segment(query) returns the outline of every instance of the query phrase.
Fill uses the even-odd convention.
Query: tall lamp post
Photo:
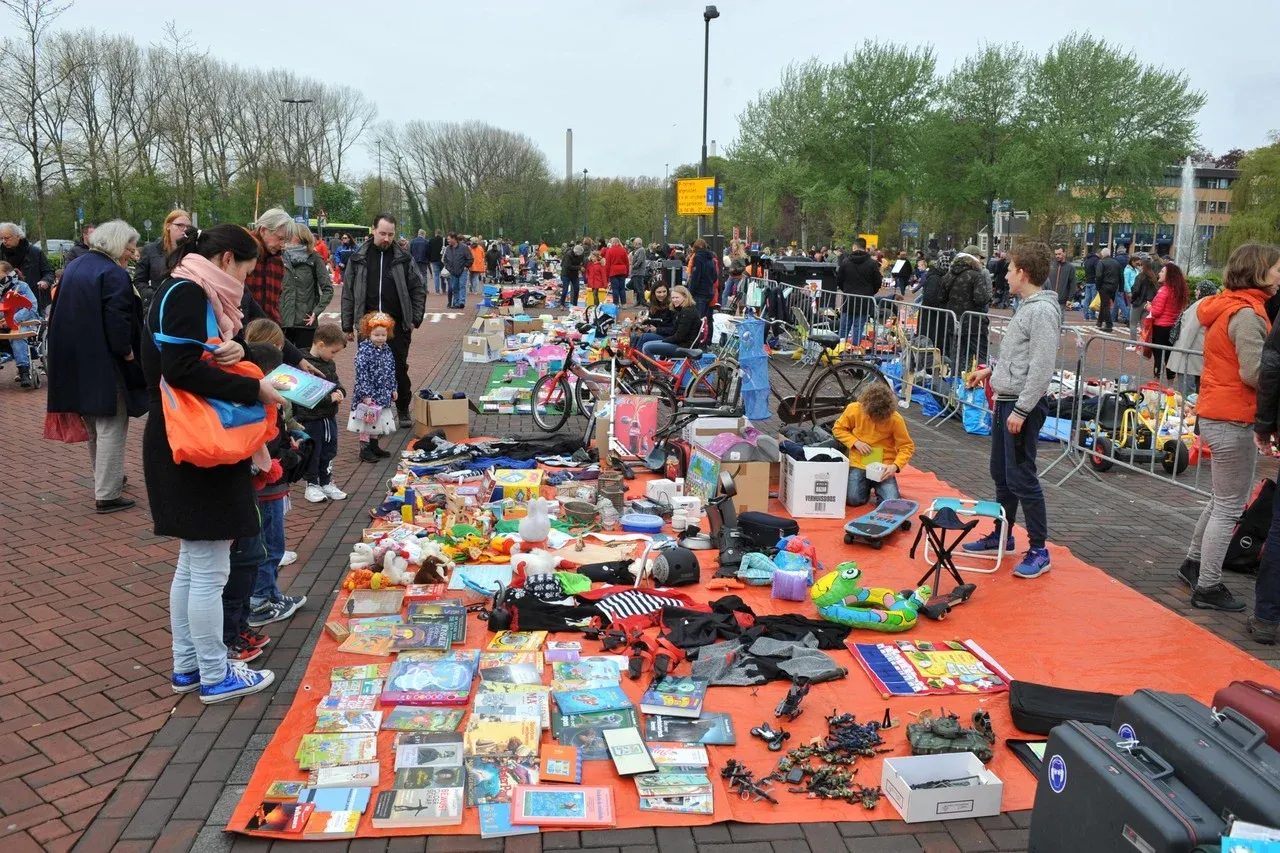
[[[585,167],[582,171],[583,177],[582,196],[582,205],[583,225],[582,236],[586,238],[588,223],[587,186],[588,171]]]
[[[305,168],[302,155],[303,143],[301,125],[301,109],[302,105],[314,103],[312,99],[300,98],[281,98],[282,103],[293,105],[295,110],[295,121],[298,138],[298,167],[299,181],[301,185],[301,194],[300,205],[305,224],[309,224],[309,201],[307,197],[307,192]]]
[[[383,188],[382,165],[382,157],[381,152],[382,146],[380,138],[377,142],[378,180],[378,207],[380,211],[383,206]]]
[[[867,229],[867,233],[871,233],[872,227],[871,219],[872,215],[872,189],[874,174],[874,137],[875,123],[869,123],[870,143],[869,170],[868,174],[865,226]]]
[[[704,38],[704,92],[702,120],[701,154],[699,170],[699,177],[705,177],[707,170],[707,139],[708,105],[709,42],[709,32],[710,22],[720,15],[715,5],[707,5],[703,14],[705,27]],[[698,220],[698,236],[702,236],[705,231],[705,216],[700,216]]]
[[[662,234],[664,243],[668,242],[668,203],[669,181],[669,163],[665,165],[664,178],[663,199],[664,211],[663,209]]]

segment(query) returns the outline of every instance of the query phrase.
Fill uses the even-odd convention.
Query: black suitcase
[[[1274,825],[1280,813],[1280,753],[1265,744],[1265,731],[1231,707],[1215,711],[1188,696],[1143,689],[1120,699],[1112,726],[1122,736],[1132,738],[1155,751],[1175,767],[1179,778],[1218,815],[1230,814],[1249,822]]]
[[[1129,747],[1115,732],[1103,726],[1070,721],[1052,730],[1044,754],[1031,818],[1028,853],[1135,853],[1189,853],[1200,843],[1215,843],[1226,828],[1222,820],[1174,776],[1173,768],[1154,751],[1144,746]]]

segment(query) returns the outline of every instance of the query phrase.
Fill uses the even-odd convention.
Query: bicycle
[[[590,420],[594,415],[597,401],[603,397],[609,397],[613,386],[622,394],[653,396],[661,398],[660,413],[664,410],[673,411],[676,404],[674,394],[668,386],[652,383],[637,384],[630,381],[619,369],[615,356],[585,366],[577,360],[577,345],[563,336],[550,342],[565,345],[567,350],[564,362],[560,368],[539,378],[532,390],[531,403],[534,422],[541,430],[555,432],[562,428],[575,408]],[[571,388],[570,375],[575,379]]]
[[[715,386],[697,381],[706,368],[698,369],[696,365],[706,351],[702,349],[682,348],[675,351],[680,363],[663,360],[647,355],[624,339],[619,339],[616,349],[608,344],[603,351],[610,357],[589,363],[586,367],[589,372],[607,369],[612,360],[617,360],[619,372],[639,394],[652,394],[680,402],[690,402],[705,404],[715,399]]]

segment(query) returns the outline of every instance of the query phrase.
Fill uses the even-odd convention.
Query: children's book
[[[264,799],[273,801],[282,800],[296,800],[298,795],[306,786],[306,782],[286,781],[273,781],[264,794]]]
[[[486,646],[486,651],[535,651],[540,650],[547,637],[547,631],[541,631],[519,632],[515,631],[498,631]]]
[[[541,713],[541,724],[544,729],[551,727],[550,698],[550,692],[546,686],[538,685],[511,684],[500,682],[481,682],[477,690],[477,696],[486,693],[511,694],[522,694],[527,693],[537,696]]]
[[[512,826],[511,821],[511,807],[509,802],[482,803],[479,807],[480,835],[482,839],[501,838],[522,835],[536,834],[540,832],[540,828],[532,825],[520,826]]]
[[[322,712],[317,714],[315,733],[357,734],[364,733],[376,733],[380,726],[383,715],[382,711],[347,711],[343,712]]]
[[[293,835],[301,835],[311,814],[315,809],[314,805],[307,803],[263,801],[246,824],[246,830],[253,832],[272,832]]]
[[[510,651],[498,652],[488,651],[480,654],[479,665],[480,670],[494,667],[519,664],[531,665],[535,667],[541,672],[544,662],[542,653],[538,651]]]
[[[543,684],[541,667],[537,667],[530,663],[523,663],[519,664],[506,664],[486,667],[479,670],[480,679],[484,682],[495,682],[515,684],[526,684],[539,685]]]
[[[384,730],[407,732],[454,732],[463,721],[464,711],[455,709],[407,706],[395,706],[384,718],[382,725]]]
[[[413,624],[436,621],[431,617],[444,616],[448,618],[451,629],[453,633],[451,641],[455,644],[465,642],[467,622],[465,604],[459,599],[442,599],[437,601],[417,602],[408,605],[408,623]]]
[[[512,825],[537,825],[541,827],[612,827],[616,821],[611,787],[598,786],[574,787],[538,785],[534,786],[517,786],[512,793]]]
[[[709,815],[714,814],[714,795],[709,792],[704,794],[686,795],[676,795],[661,797],[640,797],[638,809],[642,811],[648,811],[671,812],[685,814]]]
[[[267,374],[265,378],[287,401],[308,408],[314,408],[329,396],[337,387],[335,383],[282,363]]]
[[[648,742],[669,742],[723,745],[732,745],[736,743],[732,720],[729,714],[720,712],[705,712],[699,720],[655,715],[647,715],[644,719],[644,739]]]
[[[382,693],[384,686],[384,680],[380,678],[343,681],[333,681],[329,686],[329,697],[351,697],[368,696],[377,697]]]
[[[299,762],[300,768],[304,770],[373,761],[376,757],[376,737],[368,734],[304,734],[295,756]]]
[[[326,788],[377,787],[379,783],[380,765],[376,760],[372,762],[320,768],[311,771],[306,786],[310,788]]]
[[[541,758],[539,769],[542,782],[560,782],[580,784],[582,777],[582,758],[577,748],[559,744],[548,744],[541,747]]]
[[[504,721],[490,720],[473,716],[463,734],[464,750],[466,756],[499,754],[521,756],[536,756],[538,752],[540,733],[540,727],[532,721]]]
[[[404,599],[407,603],[438,600],[447,594],[447,586],[441,582],[437,584],[410,584],[405,588]]]
[[[394,769],[398,770],[409,767],[462,767],[463,749],[460,736],[452,735],[458,740],[442,741],[432,744],[423,744],[401,745],[396,748]]]
[[[299,793],[298,802],[313,803],[318,811],[354,811],[362,814],[369,804],[372,787],[353,787],[351,788],[305,788]]]
[[[552,720],[552,734],[559,741],[562,730],[594,727],[603,730],[639,726],[639,716],[634,707],[609,711],[595,712],[584,714],[555,714]]]
[[[581,659],[577,662],[556,662],[552,664],[552,691],[565,692],[592,689],[619,685],[621,677],[621,665],[612,658],[593,657]]]
[[[418,661],[401,659],[394,662],[380,699],[384,705],[464,705],[468,701],[475,672],[475,662],[454,660]]]
[[[463,766],[452,766],[450,767],[406,767],[395,771],[394,784],[395,789],[450,788],[464,789],[465,773]]]
[[[625,709],[634,707],[631,701],[619,686],[611,686],[582,690],[552,692],[559,712],[563,714],[578,714]]]
[[[412,828],[461,824],[463,814],[463,788],[421,788],[383,791],[379,794],[372,814],[371,823],[376,828]]]
[[[472,807],[483,803],[509,802],[515,785],[533,785],[539,783],[539,767],[537,757],[517,757],[489,755],[472,757],[465,759],[467,782],[465,805]]]
[[[322,698],[318,704],[316,710],[317,715],[324,713],[330,713],[370,711],[376,709],[378,699],[376,695],[343,696],[329,695]]]
[[[645,773],[652,773],[657,769],[637,728],[630,727],[603,731],[603,735],[616,769],[620,776],[628,776]]]
[[[478,692],[474,698],[472,706],[472,719],[480,718],[503,721],[532,721],[541,728],[541,719],[542,705],[540,697],[534,693],[498,693]]]
[[[401,652],[397,656],[397,661],[448,661],[465,664],[474,669],[477,665],[480,655],[480,650],[451,648],[446,650],[414,650]]]
[[[398,614],[403,606],[403,589],[377,590],[366,590],[358,589],[351,592],[348,600],[343,610],[344,615],[351,617],[386,615]]]
[[[386,635],[376,634],[365,634],[353,633],[338,647],[338,651],[346,653],[376,656],[387,656],[391,654],[393,642],[388,628]]]
[[[448,624],[443,622],[435,624],[422,624],[395,626],[390,633],[393,651],[432,649],[442,650],[450,648],[452,631]]]
[[[607,744],[603,736],[604,729],[594,726],[562,728],[556,738],[559,744],[573,747],[578,750],[581,761],[602,761],[610,758]]]
[[[399,613],[350,619],[347,626],[351,633],[385,634],[392,628],[403,623],[403,619]]]
[[[582,643],[578,641],[548,641],[545,645],[546,656],[549,661],[560,662],[576,662],[581,659]]]
[[[709,765],[708,753],[704,746],[697,744],[673,744],[669,745],[651,745],[649,748],[651,756],[660,769],[675,766],[698,767],[705,767]]]
[[[360,665],[333,667],[330,672],[330,678],[333,682],[354,680],[377,679],[384,679],[390,671],[391,663],[380,663]]]
[[[653,681],[640,699],[640,709],[643,713],[677,717],[696,718],[701,716],[703,705],[708,684],[706,680],[683,676],[668,676]]]

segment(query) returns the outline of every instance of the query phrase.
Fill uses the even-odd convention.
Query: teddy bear
[[[371,568],[375,563],[373,546],[362,542],[357,544],[353,547],[349,562],[349,568],[353,570]]]
[[[404,541],[387,550],[382,560],[382,574],[384,579],[397,586],[406,585],[413,582],[417,568],[421,563],[423,558],[421,550],[414,541]]]

